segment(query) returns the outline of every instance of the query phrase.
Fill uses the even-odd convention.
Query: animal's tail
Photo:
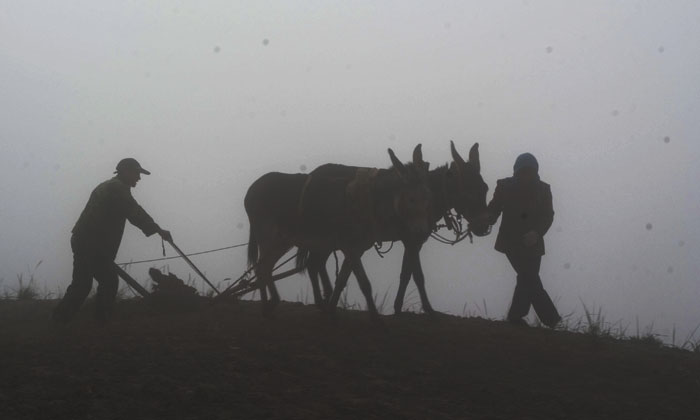
[[[302,248],[298,248],[298,250],[295,261],[295,268],[300,270],[300,273],[306,273],[308,261],[311,254],[309,250]]]
[[[251,267],[256,264],[258,260],[259,252],[257,241],[255,233],[255,228],[252,222],[250,225],[250,232],[248,246],[247,250],[248,258],[248,266]]]

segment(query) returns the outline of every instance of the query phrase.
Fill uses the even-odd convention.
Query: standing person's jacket
[[[544,255],[545,249],[543,237],[552,225],[554,215],[550,185],[538,179],[529,185],[524,185],[513,177],[498,180],[492,201],[488,204],[488,209],[492,216],[491,224],[495,223],[499,216],[503,215],[495,246],[496,250],[505,254],[520,252],[533,255]],[[526,247],[523,243],[523,235],[533,230],[539,234],[538,242],[531,247]]]
[[[86,205],[72,231],[74,241],[78,248],[114,260],[122,238],[126,220],[143,231],[146,237],[156,233],[160,228],[139,204],[135,200],[131,194],[130,187],[117,177],[113,177],[97,186],[93,191]]]

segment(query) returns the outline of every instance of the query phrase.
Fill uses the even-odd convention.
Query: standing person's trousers
[[[98,284],[95,300],[95,318],[101,321],[106,321],[111,315],[118,288],[118,276],[114,268],[114,263],[112,258],[101,256],[93,250],[78,246],[76,239],[72,237],[71,242],[74,257],[72,281],[63,298],[53,312],[53,319],[62,322],[68,322],[74,317],[91,291],[93,278],[97,280]]]
[[[528,314],[531,305],[533,306],[537,315],[542,323],[550,327],[554,327],[561,319],[561,318],[550,297],[543,287],[539,274],[540,266],[542,257],[537,255],[531,255],[520,253],[508,253],[506,256],[517,274],[517,283],[515,289],[511,306],[508,315],[508,320],[515,321],[520,319]]]

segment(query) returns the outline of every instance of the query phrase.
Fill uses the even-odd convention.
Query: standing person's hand
[[[532,230],[522,236],[522,238],[523,244],[528,248],[533,246],[537,243],[539,239],[539,235],[536,231]]]
[[[173,240],[171,234],[168,230],[160,229],[158,233],[160,234],[160,235],[165,241],[170,243],[174,241]]]

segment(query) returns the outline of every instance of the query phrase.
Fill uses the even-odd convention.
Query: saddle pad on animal
[[[374,204],[372,198],[372,189],[375,178],[379,171],[377,168],[359,168],[356,172],[354,179],[349,183],[346,189],[346,193],[351,204],[352,213],[360,220],[374,223]]]

